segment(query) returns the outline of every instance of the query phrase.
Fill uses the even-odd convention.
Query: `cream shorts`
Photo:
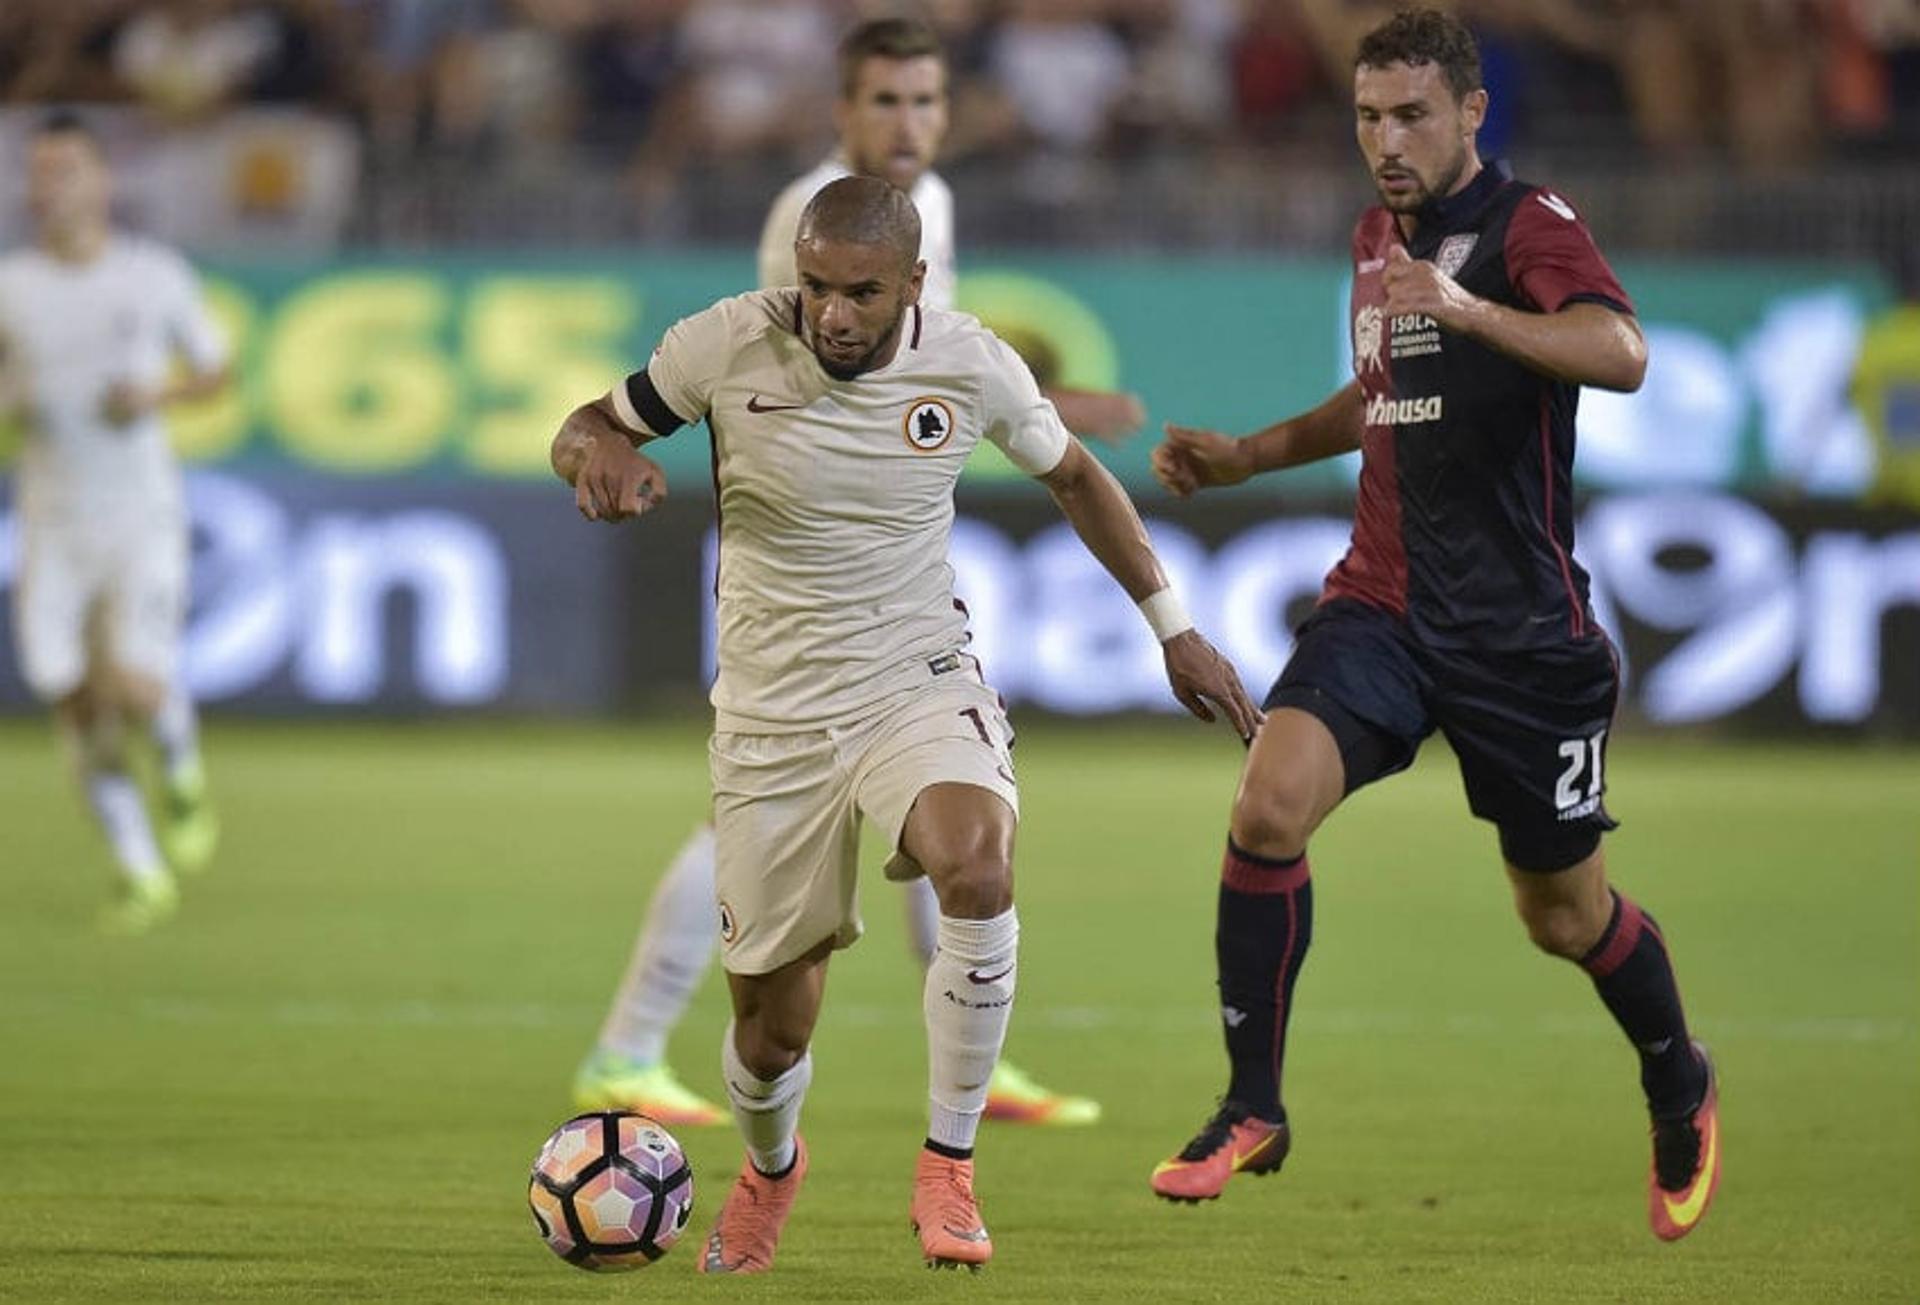
[[[949,683],[938,682],[871,717],[825,730],[776,734],[714,733],[710,745],[722,962],[729,972],[750,975],[771,972],[830,938],[837,949],[850,946],[862,933],[857,894],[857,865],[862,819],[871,820],[893,851],[884,873],[891,879],[912,879],[924,872],[898,849],[908,815],[921,790],[938,783],[967,783],[995,793],[1018,815],[1017,789],[1010,752],[1011,732],[996,694],[975,676],[955,674]]]
[[[21,554],[14,595],[15,640],[22,678],[37,697],[51,703],[79,689],[91,671],[105,669],[136,674],[163,685],[173,678],[187,598],[188,540],[185,525],[168,523],[136,529],[91,523],[34,521],[23,513],[19,521]]]

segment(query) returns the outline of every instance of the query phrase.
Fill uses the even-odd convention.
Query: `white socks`
[[[987,921],[939,917],[938,950],[927,970],[923,1001],[928,1040],[930,1113],[928,1138],[942,1146],[971,1151],[985,1106],[988,1084],[1004,1040],[1015,990],[1018,920],[1013,908]]]
[[[804,1098],[812,1077],[812,1063],[810,1050],[787,1071],[771,1081],[761,1079],[742,1062],[735,1044],[735,1024],[730,1020],[723,1039],[722,1069],[733,1114],[754,1168],[766,1176],[783,1175],[796,1159],[794,1139]]]
[[[126,875],[135,879],[155,879],[166,875],[165,864],[157,847],[142,794],[132,778],[125,772],[94,770],[85,775],[86,794],[93,811]]]
[[[923,875],[902,884],[908,941],[911,950],[923,968],[930,965],[937,950],[940,915],[938,899],[929,877]]]
[[[599,1046],[643,1063],[656,1063],[664,1058],[668,1036],[699,986],[713,956],[717,941],[714,836],[711,826],[703,825],[684,844],[650,899],[645,928],[635,943],[630,961],[600,1033]]]

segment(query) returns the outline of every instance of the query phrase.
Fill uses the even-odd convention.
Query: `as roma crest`
[[[903,421],[903,433],[907,442],[917,450],[932,451],[943,447],[952,437],[955,422],[952,409],[946,401],[938,398],[926,397],[915,401],[908,410]]]

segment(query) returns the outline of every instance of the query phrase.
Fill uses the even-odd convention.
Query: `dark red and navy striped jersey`
[[[1630,314],[1633,307],[1575,210],[1555,192],[1517,181],[1497,163],[1485,167],[1464,189],[1421,210],[1414,237],[1406,241],[1388,210],[1372,207],[1357,222],[1352,245],[1354,276],[1350,313],[1355,371],[1365,406],[1362,466],[1352,545],[1327,578],[1322,599],[1353,598],[1400,615],[1416,638],[1434,647],[1506,650],[1538,648],[1593,633],[1586,574],[1573,558],[1572,472],[1579,387],[1551,379],[1422,315],[1387,316],[1382,276],[1389,247],[1403,243],[1413,258],[1433,261],[1475,296],[1525,311],[1547,313],[1587,300]]]

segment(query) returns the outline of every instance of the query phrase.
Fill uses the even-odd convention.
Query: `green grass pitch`
[[[1628,738],[1612,754],[1613,871],[1665,926],[1695,1022],[1722,1064],[1726,1177],[1714,1213],[1688,1242],[1659,1245],[1644,1226],[1645,1127],[1631,1054],[1576,970],[1533,954],[1510,912],[1490,830],[1469,818],[1445,750],[1349,804],[1315,842],[1318,917],[1287,1068],[1296,1150],[1281,1177],[1239,1181],[1213,1206],[1169,1207],[1150,1198],[1145,1177],[1205,1116],[1224,1079],[1212,998],[1211,930],[1219,845],[1239,757],[1223,733],[1168,727],[1065,728],[1023,730],[1022,982],[1009,1051],[1036,1075],[1105,1100],[1107,1121],[1087,1132],[985,1130],[979,1185],[999,1257],[980,1277],[926,1273],[906,1225],[907,1187],[925,1099],[918,977],[903,945],[896,889],[868,875],[866,941],[834,962],[806,1121],[816,1166],[768,1280],[699,1279],[693,1255],[738,1160],[730,1130],[687,1132],[699,1199],[690,1241],[641,1275],[597,1278],[561,1265],[538,1241],[522,1193],[536,1144],[567,1112],[566,1085],[623,964],[652,879],[703,807],[704,756],[696,727],[581,728],[453,725],[214,728],[208,756],[228,830],[223,858],[161,934],[114,942],[91,932],[105,863],[37,725],[0,728],[0,1298],[18,1302],[756,1300],[1913,1301],[1920,1285],[1920,752],[1880,748],[1744,748]],[[675,1043],[686,1077],[713,1092],[725,998],[715,974]]]

